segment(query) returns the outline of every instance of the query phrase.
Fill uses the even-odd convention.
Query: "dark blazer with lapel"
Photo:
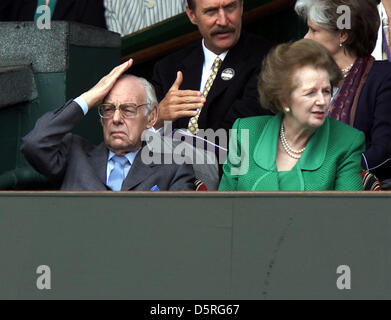
[[[363,167],[371,169],[382,179],[391,178],[391,63],[384,61],[375,61],[369,73],[366,81],[360,95],[354,121],[354,127],[364,132],[366,137],[366,148],[365,157],[363,160]]]
[[[58,0],[53,14],[53,20],[58,20],[73,21],[103,28],[106,28],[106,22],[105,20],[103,0]],[[37,0],[1,0],[0,9],[0,21],[33,21],[37,5]]]
[[[106,175],[108,151],[104,143],[97,146],[91,144],[82,137],[69,133],[84,117],[82,110],[76,103],[71,101],[55,111],[47,113],[38,120],[35,127],[27,136],[23,138],[21,150],[33,167],[38,171],[57,183],[61,184],[61,190],[110,190],[106,185]],[[193,190],[194,172],[191,165],[161,164],[145,164],[141,157],[143,150],[140,150],[122,186],[122,190],[135,190],[148,191],[156,185],[160,190]]]
[[[257,88],[257,81],[263,58],[267,53],[270,47],[263,38],[253,35],[243,33],[238,43],[228,53],[222,65],[210,91],[198,122],[200,129],[210,128],[214,130],[221,128],[229,130],[237,118],[260,115],[269,114],[265,109],[261,108]],[[204,60],[202,45],[201,41],[196,44],[186,48],[163,59],[155,65],[152,82],[156,89],[158,100],[162,100],[176,79],[177,71],[183,71],[184,80],[180,89],[185,90],[200,90],[200,85]],[[225,82],[221,77],[222,72],[229,67],[235,71],[234,78]],[[189,118],[181,118],[174,123],[174,128],[187,128]]]

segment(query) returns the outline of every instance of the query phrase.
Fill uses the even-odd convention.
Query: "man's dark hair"
[[[195,0],[187,0],[187,3],[190,10],[194,10],[195,8]],[[239,0],[239,2],[243,2],[243,0]]]
[[[194,5],[194,0],[187,0],[187,3],[190,10],[194,10],[195,4]]]

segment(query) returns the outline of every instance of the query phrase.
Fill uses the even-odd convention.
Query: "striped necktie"
[[[125,178],[124,173],[124,169],[125,165],[128,161],[127,157],[121,156],[114,156],[112,159],[114,163],[114,167],[111,172],[109,178],[108,182],[108,186],[114,191],[119,191],[122,189],[122,185]]]
[[[203,96],[206,98],[216,78],[219,69],[222,63],[222,60],[218,57],[216,57],[212,67],[212,72],[207,80],[207,81],[203,90]],[[190,119],[188,126],[188,130],[193,134],[195,135],[199,132],[198,121],[200,114],[201,110],[202,109],[198,110],[198,114]]]

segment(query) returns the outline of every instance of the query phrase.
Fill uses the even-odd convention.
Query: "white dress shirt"
[[[213,63],[218,56],[223,62],[226,57],[228,53],[228,51],[226,51],[219,55],[217,55],[208,49],[207,49],[205,45],[204,40],[202,40],[202,44],[204,55],[204,61],[202,75],[200,87],[200,91],[202,92],[209,77],[212,72]]]

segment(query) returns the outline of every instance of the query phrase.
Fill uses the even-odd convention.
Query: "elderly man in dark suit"
[[[237,118],[270,114],[259,105],[257,89],[257,79],[263,58],[269,49],[269,45],[260,37],[242,32],[243,0],[188,0],[186,10],[188,17],[193,24],[197,25],[202,36],[203,40],[165,58],[156,64],[152,81],[155,87],[160,104],[160,113],[157,127],[161,127],[165,121],[174,121],[174,128],[187,128],[192,134],[201,134],[200,129],[231,129],[234,122]]]
[[[190,165],[165,164],[161,161],[152,162],[147,145],[142,142],[142,135],[144,131],[152,128],[157,119],[158,109],[153,87],[146,80],[128,75],[121,75],[133,64],[131,60],[115,68],[111,73],[100,80],[98,84],[75,100],[68,103],[53,112],[49,112],[39,119],[35,127],[23,140],[22,151],[34,168],[43,174],[61,184],[61,190],[149,190],[153,191],[166,190],[194,190],[194,171]],[[102,119],[104,142],[98,146],[94,146],[81,137],[69,132],[79,123],[90,109],[99,105],[99,113]],[[155,155],[153,159],[163,158]]]

